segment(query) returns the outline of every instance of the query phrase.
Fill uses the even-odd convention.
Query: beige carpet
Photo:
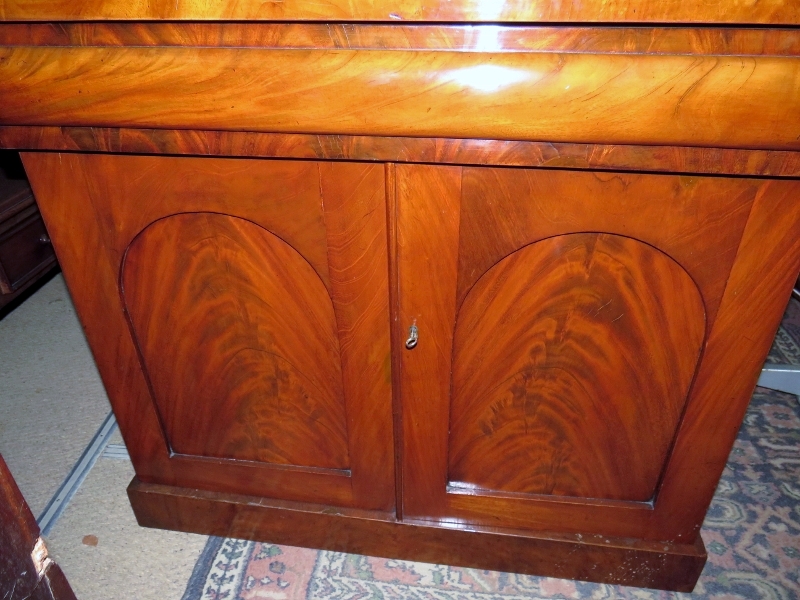
[[[109,411],[109,404],[60,274],[0,321],[0,450],[34,514],[37,518],[80,456]],[[152,599],[179,600],[207,537],[140,528],[136,522],[124,491],[134,472],[128,460],[101,457],[52,529],[46,541],[51,554],[61,565],[80,600]],[[110,443],[123,443],[117,432]]]
[[[129,461],[101,457],[51,532],[47,542],[52,556],[62,566],[79,600],[110,599],[163,600],[180,599],[195,563],[206,541],[204,536],[142,528],[138,527],[124,491],[134,473]]]
[[[109,403],[68,295],[62,276],[58,275],[0,322],[0,450],[35,516],[39,515],[71,469],[110,410]]]

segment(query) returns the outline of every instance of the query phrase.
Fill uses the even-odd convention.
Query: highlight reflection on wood
[[[800,112],[800,64],[790,57],[522,52],[486,52],[367,50],[298,50],[245,48],[0,46],[0,124],[152,127],[159,128],[330,134],[476,138],[562,142],[715,146],[733,148],[800,149],[800,126],[794,116]]]
[[[794,0],[765,0],[755,1],[705,0],[696,3],[685,0],[567,0],[556,2],[552,0],[465,0],[442,2],[423,0],[394,0],[390,2],[370,0],[222,0],[215,2],[204,0],[184,0],[177,2],[130,0],[0,0],[0,20],[13,20],[219,20],[390,21],[580,22],[757,23],[796,24],[800,19],[800,12]]]
[[[588,233],[555,237],[526,246],[491,268],[470,291],[459,313],[454,336],[453,387],[450,423],[449,477],[451,481],[501,491],[646,501],[653,496],[696,366],[705,328],[703,305],[698,290],[686,272],[670,258],[646,244],[622,236]]]
[[[224,215],[197,213],[168,216],[145,229],[130,245],[123,267],[124,299],[171,448],[175,453],[339,469],[349,467],[340,357],[333,305],[323,282],[307,261],[285,242],[249,221]]]

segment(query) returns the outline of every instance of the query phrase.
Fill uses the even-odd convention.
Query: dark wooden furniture
[[[51,243],[17,153],[8,151],[0,151],[0,310],[22,294],[57,265]]]
[[[0,456],[0,547],[4,550],[0,554],[0,592],[3,598],[9,600],[75,600],[75,596],[59,565],[50,558],[38,526],[34,518],[2,456]]]
[[[140,524],[371,554],[690,591],[706,559],[699,531],[800,265],[800,57],[800,10],[780,0],[747,8],[737,2],[517,2],[495,3],[342,2],[218,3],[140,4],[5,0],[0,25],[0,145],[24,149],[24,160],[137,472],[128,493]]]

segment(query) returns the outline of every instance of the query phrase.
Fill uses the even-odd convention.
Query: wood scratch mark
[[[595,316],[599,315],[601,311],[611,304],[612,303],[612,299],[609,299],[606,303],[599,307],[595,313]]]

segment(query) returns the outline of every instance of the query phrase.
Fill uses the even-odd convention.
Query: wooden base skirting
[[[392,514],[329,507],[145,483],[133,478],[127,493],[140,526],[168,529],[392,558],[605,583],[691,592],[708,558],[701,538],[691,545],[585,535],[535,534],[516,530],[471,527],[466,531],[453,524],[436,525],[431,522],[394,520]]]

